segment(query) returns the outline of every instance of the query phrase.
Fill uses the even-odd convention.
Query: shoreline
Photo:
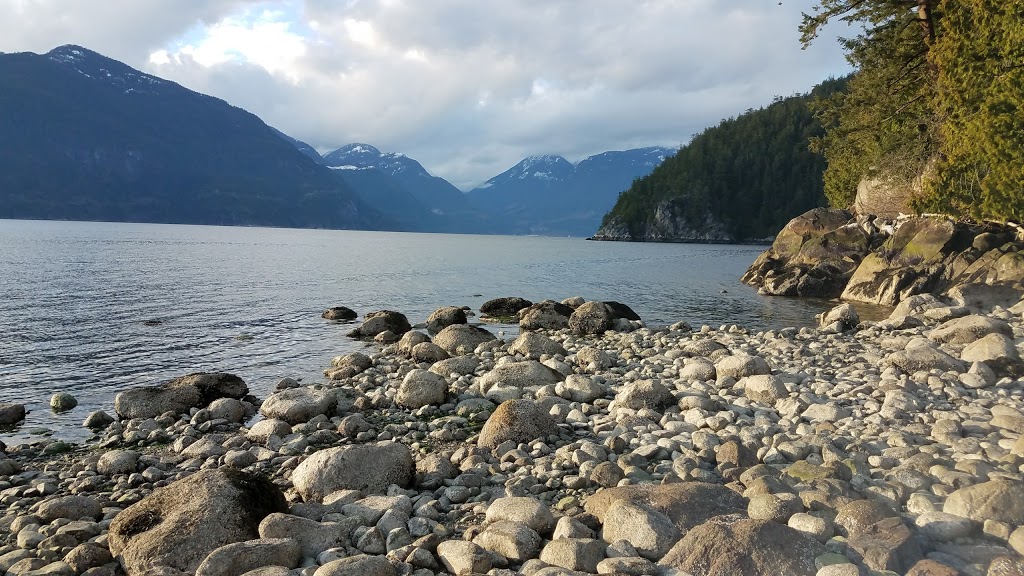
[[[616,321],[617,331],[583,335],[567,329],[526,331],[513,342],[460,333],[458,338],[414,336],[335,359],[324,382],[303,386],[287,379],[261,404],[262,420],[253,420],[257,400],[221,398],[175,417],[166,414],[111,424],[92,446],[13,447],[0,463],[0,502],[7,508],[0,529],[13,542],[0,549],[0,561],[64,571],[60,560],[83,546],[100,558],[90,575],[119,573],[110,547],[118,548],[116,517],[160,487],[230,469],[268,476],[288,499],[288,518],[269,517],[303,527],[283,539],[262,525],[239,530],[234,540],[269,549],[273,538],[306,544],[308,534],[346,532],[328,547],[275,558],[280,574],[341,574],[343,566],[399,574],[450,573],[462,566],[496,574],[612,573],[703,574],[702,562],[728,554],[729,540],[753,563],[732,568],[747,573],[846,574],[861,568],[904,572],[938,563],[965,573],[986,573],[994,562],[1024,567],[1024,510],[1011,502],[1024,494],[1024,394],[1019,379],[1024,305],[977,314],[921,296],[904,301],[885,322],[859,324],[840,308],[824,327],[751,332],[737,326],[644,328],[634,321]],[[358,479],[381,478],[377,488],[354,493],[349,485],[319,486],[303,465],[312,456],[345,453],[355,447],[373,452]],[[87,499],[100,510],[75,531],[60,530],[91,514],[51,516],[52,502],[69,498]],[[130,545],[116,550],[131,573],[147,556]],[[407,447],[409,460],[380,471],[394,445]],[[530,417],[524,419],[497,407],[514,399]],[[325,461],[318,465],[336,478],[346,476],[345,466]],[[986,498],[1010,498],[998,509],[985,506]]]

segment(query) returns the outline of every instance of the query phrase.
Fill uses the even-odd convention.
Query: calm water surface
[[[754,328],[808,325],[829,302],[762,297],[737,280],[764,247],[593,242],[570,238],[487,236],[162,225],[0,220],[0,401],[25,403],[31,412],[23,426],[1,436],[7,443],[21,441],[44,428],[76,441],[89,435],[79,424],[90,410],[103,409],[111,413],[114,394],[131,386],[152,384],[193,371],[230,371],[243,377],[256,395],[265,396],[282,376],[317,380],[332,356],[366,347],[343,336],[352,326],[321,320],[320,311],[332,305],[346,305],[361,313],[384,308],[401,311],[415,324],[441,305],[467,305],[476,310],[487,299],[512,295],[534,300],[579,297],[628,303],[650,326],[684,320],[696,325],[734,323]],[[80,407],[58,416],[48,409],[49,395],[62,390],[76,395]],[[503,327],[510,337],[516,328]]]

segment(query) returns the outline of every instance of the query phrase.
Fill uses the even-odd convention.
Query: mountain
[[[130,67],[81,47],[68,45],[42,55],[32,53],[0,54],[0,209],[0,218],[24,218],[341,228],[393,228],[396,224],[372,209],[326,167],[317,163],[249,112]]]
[[[509,233],[584,236],[591,234],[597,227],[604,213],[614,204],[616,197],[636,179],[649,173],[675,150],[665,148],[652,147],[623,151],[610,151],[586,158],[575,164],[560,156],[549,155],[528,157],[506,171],[467,193],[469,200],[503,224]]]
[[[333,167],[353,167],[361,169],[374,169],[391,177],[423,205],[435,214],[453,216],[472,216],[477,215],[475,210],[467,201],[463,193],[445,179],[431,175],[419,162],[401,153],[385,153],[367,144],[354,143],[344,146],[324,155],[324,164]]]
[[[778,99],[768,106],[725,120],[695,136],[690,143],[647,176],[638,180],[620,196],[611,211],[607,213],[593,239],[606,240],[685,242],[733,242],[771,237],[791,219],[813,208],[826,205],[823,182],[824,158],[808,149],[811,139],[822,135],[824,131],[809,107],[810,102],[844,89],[846,78],[826,81],[807,94]]]

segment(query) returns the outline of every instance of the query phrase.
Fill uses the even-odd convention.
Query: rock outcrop
[[[670,200],[658,204],[653,214],[644,224],[640,230],[633,231],[619,218],[615,218],[600,227],[590,240],[649,242],[692,243],[734,243],[737,239],[728,232],[724,223],[718,221],[710,214],[706,214],[700,222],[694,223],[684,216],[678,204]]]
[[[740,280],[770,295],[824,297],[891,306],[913,295],[934,294],[961,305],[979,309],[1000,305],[1006,307],[1016,303],[1024,293],[1024,241],[1016,240],[1012,229],[992,224],[978,225],[937,217],[901,217],[892,221],[870,216],[856,216],[842,210],[817,208],[794,219],[779,233],[771,248],[759,256]]]

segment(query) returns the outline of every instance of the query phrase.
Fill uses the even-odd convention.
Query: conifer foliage
[[[865,177],[885,177],[903,185],[919,176],[924,176],[924,190],[913,202],[919,211],[939,211],[979,218],[1020,221],[1024,216],[1024,24],[1024,3],[989,0],[821,0],[812,14],[805,14],[801,29],[806,47],[827,23],[839,20],[853,25],[862,32],[854,37],[841,40],[849,61],[857,70],[845,91],[817,104],[815,111],[826,132],[811,145],[826,156],[825,193],[833,205],[846,208],[853,200],[858,182]]]

